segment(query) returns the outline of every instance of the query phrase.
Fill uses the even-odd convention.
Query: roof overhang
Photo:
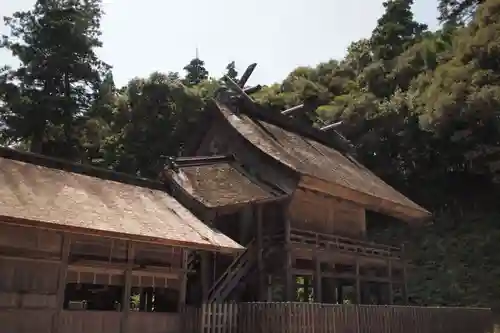
[[[224,204],[220,205],[211,205],[205,202],[194,196],[180,184],[175,180],[174,174],[172,170],[165,170],[163,174],[165,181],[169,183],[172,188],[174,194],[176,192],[181,192],[183,197],[188,197],[191,201],[195,202],[197,207],[201,207],[208,211],[214,211],[220,214],[227,214],[235,212],[249,205],[261,205],[276,202],[281,202],[286,200],[290,198],[290,194],[286,193],[282,195],[264,199],[251,200],[242,202]]]
[[[410,224],[422,224],[427,221],[432,217],[431,213],[422,207],[415,205],[415,207],[406,206],[386,199],[380,198],[333,183],[315,177],[304,175],[301,179],[299,186],[303,188],[337,197],[354,202],[368,209],[388,215],[404,221]]]
[[[48,159],[42,156],[17,152],[1,149],[0,166],[0,222],[82,234],[90,234],[105,237],[116,238],[213,251],[232,252],[243,250],[242,246],[230,238],[202,222],[192,213],[166,192],[164,184],[159,185],[146,180],[124,179],[120,176],[107,171],[96,170],[90,167],[81,167],[72,172],[73,165],[65,162]]]
[[[0,223],[26,227],[30,227],[78,235],[94,236],[99,237],[132,241],[159,245],[177,247],[187,248],[195,250],[200,250],[232,254],[236,252],[243,251],[245,248],[235,242],[234,246],[229,247],[225,246],[219,246],[211,244],[201,244],[196,242],[182,241],[178,241],[170,239],[148,236],[115,232],[90,228],[85,228],[74,226],[70,226],[34,220],[25,219],[8,216],[0,216]]]

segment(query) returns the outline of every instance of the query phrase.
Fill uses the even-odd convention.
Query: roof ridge
[[[316,141],[339,151],[344,154],[355,155],[356,153],[350,142],[334,129],[327,132],[323,132],[318,129],[311,126],[305,126],[299,123],[292,118],[288,117],[256,103],[254,103],[255,107],[251,108],[247,107],[241,107],[237,109],[251,118],[257,118],[256,120],[267,122],[279,127],[287,131],[295,133],[302,136]]]
[[[6,147],[0,146],[0,157],[44,167],[92,177],[121,183],[136,186],[167,192],[167,189],[164,183],[162,182],[147,178],[143,178],[103,168],[73,162],[61,159],[30,152],[25,152]]]
[[[228,162],[234,161],[234,155],[214,155],[212,156],[186,156],[178,157],[174,158],[175,164],[180,167],[192,166],[196,166],[210,164]]]

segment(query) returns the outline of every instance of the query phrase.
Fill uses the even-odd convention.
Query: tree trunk
[[[33,134],[31,138],[30,148],[30,152],[35,153],[41,154],[42,153],[43,135],[45,128],[45,124],[41,129],[37,129]]]
[[[72,112],[71,107],[72,109],[71,88],[70,84],[69,75],[67,71],[64,75],[64,87],[65,91],[66,103],[64,110],[64,120],[63,124],[64,132],[66,143],[70,148],[72,139],[71,131],[72,123]]]

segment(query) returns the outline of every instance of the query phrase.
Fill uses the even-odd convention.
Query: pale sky
[[[103,46],[98,52],[101,59],[113,66],[113,73],[117,86],[121,86],[134,77],[145,77],[154,71],[178,71],[183,75],[183,68],[195,55],[198,47],[200,59],[204,60],[211,76],[220,77],[227,63],[234,60],[240,73],[252,62],[258,62],[249,84],[270,84],[281,80],[297,66],[313,66],[323,61],[342,58],[350,42],[369,36],[383,12],[382,0],[254,0],[250,1],[232,0],[104,0],[104,15],[101,26]],[[428,24],[431,29],[437,28],[437,0],[415,0],[414,11],[417,21]],[[0,0],[0,17],[9,16],[15,11],[30,9],[36,0]],[[16,65],[16,61],[4,50],[0,50],[0,67],[5,64]],[[1,23],[0,34],[8,31]]]

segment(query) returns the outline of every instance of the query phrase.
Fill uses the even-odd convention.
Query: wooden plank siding
[[[364,207],[349,201],[340,198],[314,191],[298,188],[294,193],[288,209],[291,217],[292,227],[302,229],[323,233],[349,236],[352,237],[363,237],[366,232],[366,220]]]
[[[129,333],[176,333],[180,331],[180,312],[150,312],[128,311],[131,288],[145,287],[178,289],[183,287],[180,279],[187,273],[182,263],[185,256],[185,249],[100,237],[94,237],[12,225],[0,223],[0,333]],[[124,306],[115,310],[104,311],[98,310],[69,310],[64,308],[65,287],[67,283],[86,283],[111,286],[125,286],[124,298],[120,301]],[[183,300],[178,302],[181,309],[185,305]]]
[[[483,333],[492,332],[493,323],[491,310],[475,308],[413,307],[353,305],[333,305],[314,303],[210,303],[198,308],[183,312],[182,321],[186,323],[183,328],[183,332],[188,333],[333,333],[442,333],[446,332],[461,333]]]

